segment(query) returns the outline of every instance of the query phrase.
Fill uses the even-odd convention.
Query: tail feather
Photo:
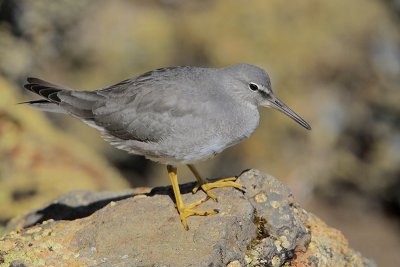
[[[78,91],[57,85],[51,83],[37,78],[29,77],[27,79],[28,83],[24,85],[26,89],[35,93],[44,98],[43,100],[39,100],[24,102],[27,104],[44,111],[63,113],[69,114],[84,120],[89,120],[93,119],[92,106],[103,97],[94,92],[88,91]]]
[[[94,100],[88,100],[79,96],[75,96],[77,95],[73,93],[65,94],[62,95],[62,101],[63,103],[71,105],[77,108],[84,109],[91,109],[93,105]]]
[[[57,85],[53,84],[37,78],[28,77],[30,78],[27,78],[28,83],[23,86],[28,90],[33,92],[51,101],[58,103],[61,101],[58,97],[53,97],[58,95],[56,94],[64,90],[70,90]]]
[[[27,104],[32,107],[38,109],[42,111],[57,113],[61,113],[65,114],[68,113],[57,104],[49,101],[47,100],[36,100],[34,101],[29,101],[18,103],[19,104]]]
[[[62,89],[68,89],[68,88],[51,83],[41,79],[32,77],[29,77],[27,78],[28,84],[25,85],[39,85],[44,86],[49,88]]]

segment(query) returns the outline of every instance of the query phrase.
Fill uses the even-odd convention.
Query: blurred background
[[[46,114],[15,104],[35,97],[22,89],[27,76],[35,76],[74,88],[89,90],[106,86],[155,68],[178,65],[190,65],[220,67],[238,63],[249,63],[261,66],[269,71],[276,94],[311,124],[314,130],[307,131],[277,111],[262,109],[260,127],[250,139],[225,151],[212,160],[197,165],[205,177],[220,177],[238,175],[245,169],[256,168],[273,175],[290,187],[301,206],[316,214],[332,226],[341,230],[349,239],[351,246],[384,267],[400,261],[400,143],[400,0],[384,0],[288,1],[211,1],[155,0],[151,1],[59,0],[0,0],[0,231],[11,218],[38,207],[65,192],[76,189],[118,190],[132,186],[154,186],[169,185],[169,180],[164,166],[115,149],[102,140],[96,131],[73,119],[62,115]],[[180,168],[180,183],[195,180],[185,168]]]

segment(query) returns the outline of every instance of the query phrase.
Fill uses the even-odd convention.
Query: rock
[[[0,240],[0,266],[8,266],[13,262],[29,266],[44,265],[85,266],[280,266],[342,266],[372,266],[371,262],[349,248],[346,240],[340,232],[327,226],[313,215],[300,208],[287,188],[275,178],[255,170],[250,170],[243,173],[237,181],[247,188],[245,193],[230,188],[214,189],[215,193],[219,196],[219,202],[208,201],[202,205],[201,209],[217,208],[221,211],[218,215],[203,217],[190,217],[188,221],[190,229],[186,232],[182,226],[173,202],[172,191],[170,187],[155,188],[151,190],[141,189],[118,193],[106,192],[73,192],[53,202],[41,209],[32,212],[21,218],[15,220],[9,226],[9,233]],[[194,183],[181,185],[184,203],[189,203],[205,195],[200,192],[194,195],[190,192]]]

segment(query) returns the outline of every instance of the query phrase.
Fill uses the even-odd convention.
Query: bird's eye
[[[253,83],[249,83],[249,86],[250,90],[255,91],[257,91],[259,89],[257,84]]]

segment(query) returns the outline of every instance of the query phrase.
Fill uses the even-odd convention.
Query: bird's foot
[[[214,200],[215,201],[217,201],[217,196],[209,191],[212,189],[217,188],[229,187],[233,187],[242,191],[244,191],[244,187],[235,181],[237,180],[237,177],[228,177],[230,178],[226,178],[213,182],[208,182],[204,181],[204,183],[198,182],[196,186],[193,188],[192,192],[195,193],[200,189],[206,193],[208,197]]]
[[[218,213],[220,211],[217,209],[203,211],[201,210],[194,210],[194,208],[195,208],[209,199],[209,196],[205,198],[200,200],[193,203],[187,205],[183,205],[179,207],[177,207],[180,217],[182,223],[185,229],[188,230],[189,228],[187,222],[187,218],[191,216],[203,216],[214,215]]]

